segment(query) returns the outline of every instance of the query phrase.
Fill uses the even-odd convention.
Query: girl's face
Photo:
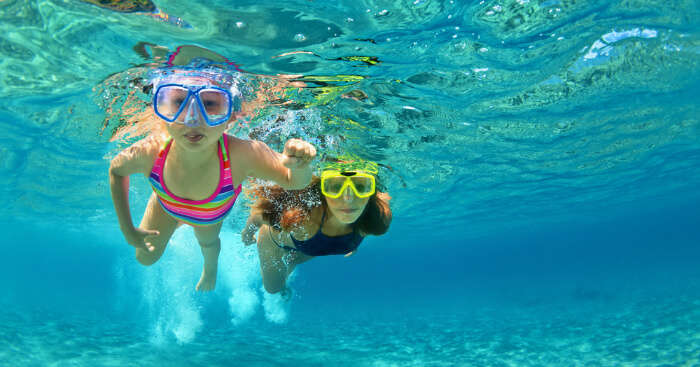
[[[177,145],[193,151],[205,150],[205,148],[217,143],[219,139],[227,129],[229,123],[225,123],[215,126],[208,126],[203,119],[195,126],[188,126],[178,123],[166,123],[166,129]]]
[[[351,224],[357,221],[357,220],[363,212],[370,198],[371,197],[358,198],[354,193],[350,187],[346,187],[345,191],[337,198],[325,197],[329,209],[332,215],[342,223],[347,224]]]
[[[166,129],[179,146],[186,148],[188,150],[199,151],[217,143],[219,139],[227,129],[230,123],[238,119],[242,114],[233,112],[231,117],[228,121],[216,126],[209,126],[196,103],[188,104],[178,117],[176,121],[170,123],[163,121],[166,125]],[[217,85],[214,81],[201,77],[182,77],[173,82],[186,85]],[[184,124],[185,119],[189,120],[187,125]],[[203,100],[205,104],[209,101]],[[206,96],[201,98],[207,98]]]

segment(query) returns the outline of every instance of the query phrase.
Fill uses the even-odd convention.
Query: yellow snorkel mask
[[[337,162],[327,163],[323,166],[321,174],[321,191],[326,197],[333,198],[339,198],[345,191],[349,187],[358,198],[368,198],[376,192],[376,179],[375,177],[378,172],[378,166],[375,162],[368,161],[355,157],[342,157]]]

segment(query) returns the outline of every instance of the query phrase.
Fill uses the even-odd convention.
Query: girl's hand
[[[284,166],[290,169],[297,169],[306,167],[316,155],[316,150],[314,146],[307,142],[299,139],[291,139],[286,142],[283,154],[284,156],[282,162]]]
[[[144,250],[150,252],[154,252],[155,248],[151,243],[155,238],[157,236],[160,234],[159,231],[153,230],[145,230],[137,227],[129,233],[125,233],[125,237],[128,243],[136,248]]]

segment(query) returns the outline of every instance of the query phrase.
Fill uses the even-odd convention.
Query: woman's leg
[[[266,291],[270,293],[277,293],[286,289],[286,282],[287,278],[298,264],[307,261],[313,257],[302,254],[297,251],[291,251],[280,247],[275,243],[284,244],[277,239],[271,238],[271,232],[269,226],[263,225],[260,229],[258,236],[258,252],[260,261],[263,284]]]
[[[177,221],[164,211],[157,199],[155,194],[152,194],[147,205],[144,215],[139,227],[143,229],[156,230],[160,233],[151,241],[151,245],[155,248],[152,252],[142,249],[137,248],[135,254],[138,261],[142,264],[147,266],[155,263],[162,255],[166,247],[168,242],[178,225]]]
[[[210,291],[215,288],[218,268],[218,259],[220,251],[220,239],[219,235],[222,227],[222,222],[211,226],[194,227],[195,235],[199,243],[204,260],[204,264],[201,276],[196,288],[199,291]]]

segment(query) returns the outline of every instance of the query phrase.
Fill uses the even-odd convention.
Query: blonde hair
[[[106,115],[103,126],[102,131],[107,127],[110,120],[117,118],[120,124],[111,133],[110,141],[119,141],[148,136],[168,136],[165,127],[165,122],[158,117],[153,110],[151,101],[139,97],[137,89],[133,89],[128,94],[122,105],[119,107],[120,97],[115,97],[109,101],[106,108]],[[227,122],[228,126],[227,130],[233,128],[236,121],[239,127],[249,124],[262,110],[272,105],[287,104],[286,96],[289,89],[299,87],[286,76],[271,77],[267,76],[255,76],[256,87],[253,91],[250,85],[246,93],[246,98],[241,105],[241,110],[237,115],[238,119],[234,120],[234,116]],[[143,91],[151,93],[150,84],[142,87]]]

